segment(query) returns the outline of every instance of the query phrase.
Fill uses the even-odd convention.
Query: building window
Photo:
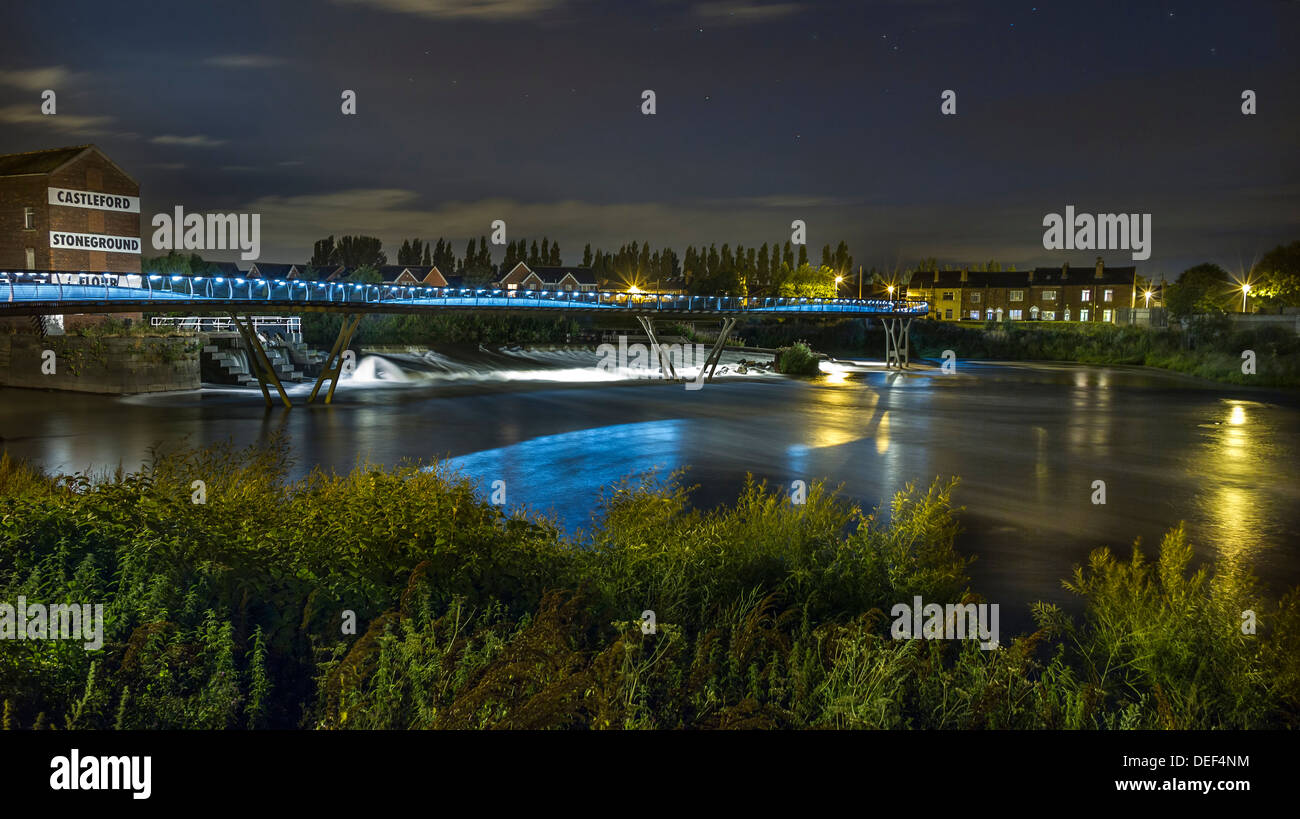
[[[1114,289],[1103,289],[1103,302],[1113,302]]]
[[[1022,310],[1018,309],[1010,309],[1009,312],[1009,318],[1012,320],[1020,320],[1022,317]]]
[[[1090,289],[1082,289],[1081,300],[1084,302],[1089,302],[1091,298],[1091,293]]]
[[[1112,318],[1113,312],[1110,308],[1103,311],[1103,321],[1108,323],[1112,322]]]
[[[35,248],[25,248],[26,269],[30,270],[34,270],[36,266],[35,257]]]
[[[1045,290],[1043,293],[1043,300],[1055,300],[1057,295],[1055,290]]]
[[[1089,321],[1089,314],[1090,312],[1088,308],[1082,308],[1080,311],[1080,321]]]
[[[973,320],[978,320],[980,317],[980,310],[970,310],[970,318]]]
[[[1042,316],[1043,320],[1054,321],[1056,317],[1055,311],[1043,311]]]
[[[942,301],[954,301],[954,295],[953,291],[943,291],[942,296]]]
[[[1009,293],[1009,300],[1014,302],[1023,301],[1024,291],[1022,290],[1010,290]]]
[[[971,292],[970,295],[970,303],[977,304],[981,302],[981,293],[977,292]]]
[[[953,309],[949,308],[945,310],[945,314],[944,319],[952,319],[953,315]]]
[[[36,230],[35,218],[36,216],[34,207],[24,207],[24,229],[29,230]]]

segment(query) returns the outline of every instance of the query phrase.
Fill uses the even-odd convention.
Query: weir
[[[719,317],[722,328],[700,371],[700,380],[712,380],[727,341],[741,317],[838,319],[856,316],[881,318],[886,334],[886,368],[906,369],[910,364],[908,332],[912,319],[929,314],[926,301],[902,298],[864,299],[789,297],[707,296],[672,293],[623,293],[603,291],[503,291],[498,289],[249,278],[171,276],[82,272],[0,271],[0,317],[180,310],[229,314],[244,340],[252,367],[269,407],[273,404],[267,382],[274,386],[286,408],[293,406],[260,342],[252,316],[273,310],[291,314],[326,312],[344,314],[343,323],[307,402],[314,402],[327,379],[331,383],[323,401],[329,405],[341,376],[346,352],[363,313],[477,312],[482,313],[632,314],[651,340],[665,378],[678,378],[671,357],[657,339],[654,321],[671,318]]]

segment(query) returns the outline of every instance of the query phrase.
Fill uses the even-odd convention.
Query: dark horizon
[[[807,222],[809,257],[817,262],[822,245],[846,240],[857,264],[891,270],[934,256],[940,265],[1077,266],[1094,258],[1166,279],[1203,260],[1240,272],[1273,246],[1294,240],[1300,220],[1300,179],[1293,139],[1300,121],[1300,71],[1284,40],[1300,20],[1296,2],[1092,4],[1087,8],[1050,3],[872,2],[849,7],[817,2],[668,2],[638,6],[557,0],[342,0],[296,3],[237,1],[218,8],[157,4],[129,10],[92,2],[28,4],[9,11],[14,30],[25,33],[0,62],[0,119],[8,129],[1,153],[94,142],[141,183],[145,255],[153,255],[149,217],[181,204],[188,212],[237,211],[262,213],[262,261],[306,262],[317,238],[354,233],[379,236],[391,263],[403,238],[451,239],[458,254],[496,219],[507,221],[509,239],[558,238],[566,265],[579,263],[584,243],[610,251],[631,240],[660,246],[785,243],[794,218]],[[1041,219],[1069,205],[1084,213],[1152,213],[1152,258],[1135,262],[1127,251],[1046,251]],[[943,90],[957,91],[957,116],[939,115]],[[357,115],[340,114],[341,90],[357,91]],[[56,90],[59,113],[42,117],[40,94]],[[1258,114],[1241,114],[1242,89],[1257,93]],[[656,91],[658,113],[641,115],[642,90]],[[236,260],[237,252],[200,252],[206,259]]]

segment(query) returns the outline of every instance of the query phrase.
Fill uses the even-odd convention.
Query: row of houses
[[[1025,271],[977,272],[952,270],[915,273],[906,290],[908,297],[926,300],[930,306],[930,317],[941,321],[980,320],[1027,320],[1113,323],[1133,308],[1160,307],[1160,288],[1143,286],[1134,266],[1107,268],[1099,256],[1093,268],[1072,269],[1067,262],[1059,268],[1039,267]]]
[[[592,292],[598,289],[599,283],[591,268],[573,267],[532,266],[520,261],[507,273],[491,283],[492,288],[510,291]],[[210,262],[206,275],[282,280],[345,281],[355,270],[342,265],[318,266],[264,262],[256,262],[247,268],[241,268],[234,262]],[[464,272],[447,275],[435,265],[385,265],[377,268],[383,282],[392,284],[460,288],[466,280]]]

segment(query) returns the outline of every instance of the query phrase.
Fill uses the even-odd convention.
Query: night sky
[[[0,54],[0,153],[95,142],[141,183],[146,246],[149,216],[181,204],[188,211],[261,212],[263,261],[305,261],[316,238],[353,232],[380,236],[392,262],[403,237],[454,238],[457,254],[496,219],[506,219],[510,238],[559,238],[566,263],[579,264],[584,242],[609,249],[634,239],[660,245],[785,242],[793,218],[807,221],[810,255],[817,261],[823,244],[847,240],[857,262],[890,268],[933,256],[942,263],[1089,264],[1095,252],[1044,251],[1042,218],[1073,204],[1081,212],[1150,212],[1154,252],[1138,271],[1167,277],[1207,259],[1236,272],[1276,244],[1300,238],[1300,3],[1281,0],[1086,3],[901,0],[850,3],[650,0],[362,0],[103,3],[42,1],[5,4],[6,51]],[[58,115],[40,115],[40,92],[57,91]],[[957,91],[957,116],[940,116],[940,93]],[[358,92],[356,117],[339,112],[344,88]],[[1242,89],[1258,93],[1258,115],[1241,114]],[[642,90],[656,91],[658,114],[641,115]],[[1102,253],[1112,264],[1134,264],[1126,251]]]

